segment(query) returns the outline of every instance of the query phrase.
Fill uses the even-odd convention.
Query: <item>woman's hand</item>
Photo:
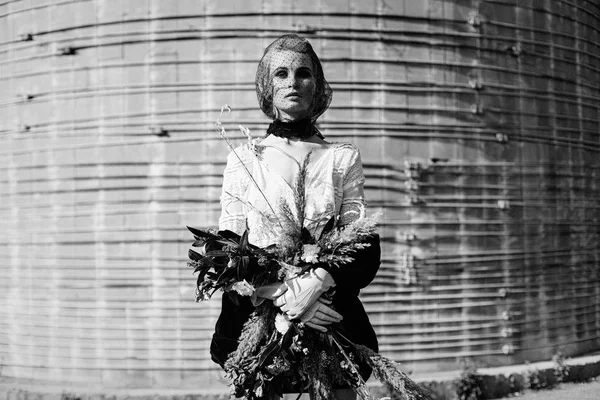
[[[281,308],[291,319],[300,318],[312,307],[322,294],[326,292],[331,288],[335,286],[335,283],[329,272],[321,268],[317,268],[308,272],[303,275],[289,280],[285,282],[287,289],[284,294],[274,299],[274,305]]]
[[[338,323],[343,319],[342,315],[330,308],[331,300],[326,300],[320,297],[300,318],[305,324],[307,326],[322,332],[327,332],[327,326],[333,323]]]

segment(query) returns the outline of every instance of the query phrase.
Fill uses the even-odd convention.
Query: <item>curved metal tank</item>
[[[221,177],[227,149],[212,127],[221,105],[228,103],[234,111],[225,121],[231,135],[241,140],[234,128],[241,122],[259,136],[268,123],[257,107],[253,82],[256,65],[265,46],[284,32],[297,31],[312,41],[335,93],[332,106],[320,120],[320,129],[332,141],[350,141],[361,147],[371,211],[382,209],[383,266],[375,282],[361,295],[379,335],[382,352],[418,373],[455,369],[459,360],[470,357],[483,366],[547,359],[559,349],[569,355],[600,349],[599,190],[600,8],[592,1],[389,1],[365,2],[360,0],[307,2],[239,1],[118,2],[82,1],[5,1],[0,4],[0,219],[0,355],[3,376],[106,386],[214,388],[220,374],[208,356],[208,343],[219,309],[218,299],[199,306],[193,302],[193,277],[184,264],[189,238],[184,225],[208,226],[217,224]]]

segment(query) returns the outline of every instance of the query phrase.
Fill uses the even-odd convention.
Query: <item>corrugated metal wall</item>
[[[227,149],[211,126],[225,102],[235,110],[226,122],[232,136],[240,122],[259,135],[268,124],[257,108],[253,82],[256,66],[265,46],[284,32],[297,31],[312,40],[335,94],[331,108],[320,120],[320,129],[332,141],[350,141],[361,147],[367,180],[367,196],[372,210],[383,209],[384,262],[377,279],[362,295],[380,338],[382,352],[417,372],[455,369],[460,358],[472,357],[482,364],[495,365],[548,358],[558,349],[574,354],[600,348],[599,207],[600,6],[594,1],[437,0],[359,1],[193,1],[0,1],[0,300],[0,360],[3,376],[96,383],[108,386],[213,387],[220,374],[208,358],[208,342],[219,308],[218,301],[198,305],[193,302],[193,277],[184,264],[189,240],[184,225],[209,226],[217,223],[221,177]]]

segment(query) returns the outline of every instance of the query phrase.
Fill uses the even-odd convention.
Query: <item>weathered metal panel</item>
[[[486,366],[549,358],[558,349],[570,355],[600,348],[599,207],[600,6],[594,1],[439,0],[367,2],[357,0],[305,2],[249,1],[20,1],[0,3],[0,219],[0,354],[3,376],[118,386],[214,388],[220,374],[207,355],[211,331],[219,310],[218,299],[199,306],[193,302],[193,279],[184,262],[189,240],[184,225],[216,225],[221,179],[227,148],[211,127],[223,103],[234,109],[226,124],[232,136],[240,122],[260,136],[268,122],[258,109],[252,80],[263,48],[284,32],[297,31],[313,42],[335,94],[332,105],[320,120],[320,130],[332,141],[351,141],[360,147],[367,177],[367,196],[372,211],[382,210],[383,265],[377,279],[361,296],[380,337],[381,351],[415,372],[455,369],[462,358],[472,358]]]

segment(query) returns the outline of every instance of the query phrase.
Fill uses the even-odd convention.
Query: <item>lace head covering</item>
[[[276,120],[276,112],[273,105],[273,77],[269,67],[272,59],[283,51],[291,51],[308,55],[313,63],[316,82],[316,88],[313,101],[309,111],[311,121],[315,122],[319,116],[323,114],[329,106],[332,96],[332,90],[325,79],[321,63],[309,42],[305,39],[293,34],[287,34],[278,38],[267,47],[258,65],[255,82],[258,100],[261,110],[270,118]]]

